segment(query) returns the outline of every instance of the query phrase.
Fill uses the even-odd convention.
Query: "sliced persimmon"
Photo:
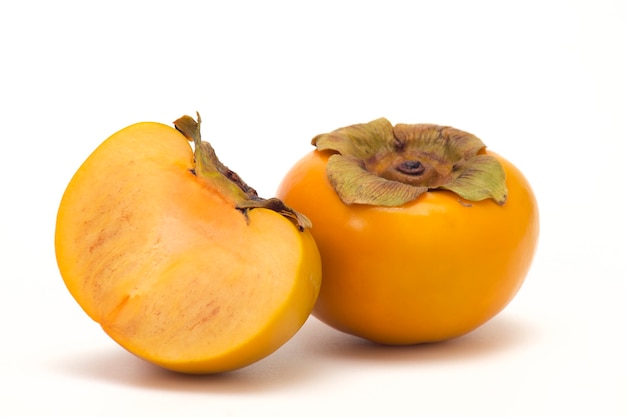
[[[165,368],[186,373],[212,373],[240,368],[267,356],[293,336],[309,316],[319,291],[321,276],[320,257],[315,243],[307,228],[307,219],[275,199],[263,200],[235,174],[219,163],[208,143],[200,141],[199,122],[185,116],[175,122],[176,128],[152,122],[134,124],[112,135],[93,152],[74,175],[63,196],[58,212],[55,242],[58,265],[67,288],[86,313],[123,347],[140,357]],[[195,141],[195,153],[187,140]]]

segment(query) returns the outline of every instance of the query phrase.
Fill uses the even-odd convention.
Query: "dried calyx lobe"
[[[398,124],[393,127],[387,119],[381,118],[368,123],[354,125],[316,136],[311,142],[321,151],[332,151],[327,167],[328,178],[343,202],[347,204],[363,204],[385,206],[398,206],[416,199],[427,190],[450,190],[466,200],[475,201],[491,199],[501,206],[506,202],[507,192],[504,170],[498,160],[484,152],[485,146],[481,140],[472,134],[450,127],[428,124]]]
[[[257,208],[264,208],[277,212],[291,221],[301,231],[312,226],[309,219],[302,214],[288,207],[278,198],[265,199],[258,196],[256,191],[245,183],[236,173],[220,162],[210,143],[201,140],[200,127],[201,119],[197,113],[197,121],[189,116],[183,116],[174,122],[174,127],[189,140],[194,142],[194,151],[195,163],[194,174],[210,186],[218,189],[223,197],[231,201],[236,209],[240,210],[246,217],[248,211]]]

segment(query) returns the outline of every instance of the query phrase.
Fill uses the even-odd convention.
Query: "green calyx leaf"
[[[394,127],[387,119],[381,118],[368,123],[348,126],[329,133],[316,136],[312,141],[319,151],[333,151],[328,161],[327,172],[329,180],[344,204],[364,204],[394,207],[414,200],[428,190],[450,190],[468,201],[478,201],[491,198],[499,205],[505,204],[507,196],[505,173],[497,158],[484,154],[485,145],[480,139],[473,135],[451,127],[428,124],[398,124]]]
[[[264,208],[277,212],[295,224],[300,231],[311,227],[311,222],[306,216],[288,207],[278,198],[265,199],[258,196],[256,191],[242,180],[239,175],[220,162],[212,146],[207,142],[201,140],[200,126],[201,122],[200,114],[197,114],[197,121],[189,116],[183,116],[174,122],[174,127],[190,141],[194,142],[195,175],[210,186],[218,189],[223,197],[232,202],[234,206],[246,216],[248,211],[257,208]]]
[[[398,206],[415,199],[421,194],[428,190],[427,187],[414,186],[391,180],[374,175],[358,164],[352,159],[339,154],[330,155],[327,167],[327,173],[329,180],[344,203],[349,204],[364,204],[386,206]]]

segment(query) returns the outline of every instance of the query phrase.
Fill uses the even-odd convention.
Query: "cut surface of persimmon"
[[[275,351],[296,333],[309,316],[317,297],[321,279],[320,256],[308,228],[308,220],[275,199],[263,200],[233,172],[220,163],[209,144],[200,140],[200,123],[186,116],[174,122],[176,129],[164,124],[149,122],[134,124],[112,135],[93,152],[74,175],[63,196],[57,216],[55,244],[58,265],[67,288],[86,313],[125,349],[148,361],[171,370],[187,373],[214,373],[237,369],[257,361]]]

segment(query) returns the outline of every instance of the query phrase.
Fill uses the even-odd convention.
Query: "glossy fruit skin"
[[[521,172],[504,158],[492,152],[487,153],[499,159],[505,170],[509,192],[507,202],[501,207],[491,200],[467,203],[450,191],[429,191],[412,202],[393,208],[363,205],[346,205],[338,197],[327,178],[325,169],[329,153],[315,150],[304,157],[290,170],[279,187],[277,194],[288,205],[309,217],[313,225],[312,232],[321,253],[323,274],[322,286],[313,314],[327,324],[337,329],[378,343],[398,345],[442,341],[468,333],[493,317],[507,305],[519,290],[531,265],[539,236],[539,214],[535,197],[529,184]]]
[[[137,123],[114,134],[94,151],[75,174],[64,193],[57,216],[55,243],[58,266],[67,288],[86,313],[103,327],[105,332],[130,352],[164,368],[185,373],[215,373],[241,368],[269,355],[293,336],[309,316],[319,290],[321,275],[320,259],[314,240],[308,231],[301,232],[288,220],[274,211],[259,208],[248,211],[245,216],[216,190],[206,186],[194,173],[194,156],[188,141],[172,127],[157,123]]]

